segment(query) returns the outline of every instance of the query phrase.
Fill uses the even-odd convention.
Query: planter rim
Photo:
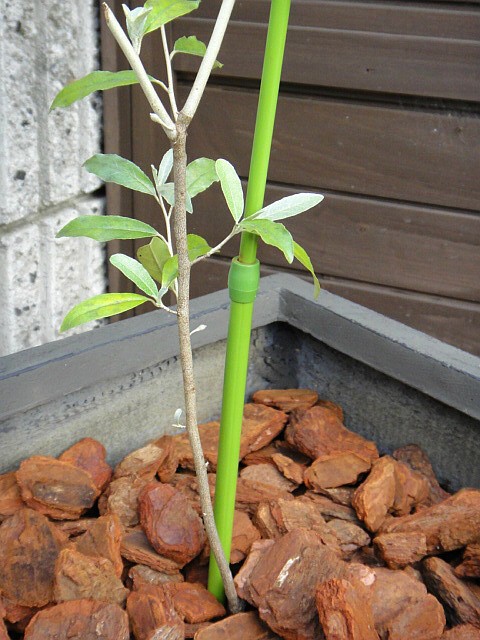
[[[480,419],[480,358],[456,348],[366,308],[323,290],[317,300],[312,299],[312,285],[297,277],[285,274],[262,277],[254,311],[253,328],[276,322],[284,322],[312,336],[336,350],[475,418]],[[0,358],[0,420],[97,383],[139,370],[178,355],[178,343],[175,317],[160,311],[148,313],[71,337]],[[227,334],[229,300],[227,289],[192,300],[191,317],[192,328],[201,323],[207,325],[206,329],[193,335],[192,340],[194,349],[225,339]]]

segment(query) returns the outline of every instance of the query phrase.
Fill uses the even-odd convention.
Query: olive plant
[[[280,221],[312,208],[322,200],[321,194],[301,193],[287,197],[265,207],[248,217],[244,217],[244,197],[241,182],[232,164],[225,159],[198,158],[187,164],[186,139],[187,129],[196,112],[212,69],[221,65],[217,58],[235,0],[223,0],[208,46],[192,35],[181,37],[170,48],[165,29],[167,23],[198,8],[199,0],[147,0],[143,6],[132,10],[125,6],[126,31],[107,5],[103,5],[107,25],[129,62],[131,70],[115,72],[96,71],[66,86],[55,98],[51,108],[65,107],[96,91],[139,83],[151,108],[150,119],[164,130],[170,146],[158,165],[151,167],[151,177],[129,160],[114,154],[97,154],[85,162],[85,169],[102,179],[151,196],[158,204],[162,227],[161,231],[135,218],[117,215],[90,215],[77,217],[61,229],[57,237],[85,236],[101,242],[120,239],[146,239],[146,244],[139,248],[136,258],[118,253],[110,257],[110,262],[135,284],[142,293],[108,293],[95,296],[82,302],[69,311],[62,323],[62,331],[95,319],[106,318],[147,303],[177,316],[184,390],[186,426],[193,451],[205,526],[211,547],[220,570],[231,611],[240,609],[229,567],[216,531],[205,464],[198,432],[189,315],[190,270],[193,265],[217,252],[234,236],[246,230],[282,251],[289,264],[296,258],[312,273],[316,295],[319,285],[310,260],[304,249],[294,242],[290,233]],[[193,213],[193,199],[216,182],[220,183],[227,209],[233,220],[231,231],[220,243],[212,248],[203,237],[187,232],[187,213]],[[201,57],[199,68],[185,104],[179,108],[174,86],[172,61],[175,55],[186,55]],[[147,74],[140,57],[143,38],[159,29],[166,66],[166,83]],[[163,302],[168,291],[172,291],[177,303],[174,308]],[[178,424],[180,411],[174,417]]]

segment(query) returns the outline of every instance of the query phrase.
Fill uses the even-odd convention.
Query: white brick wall
[[[104,248],[93,241],[76,239],[54,240],[55,232],[69,220],[80,214],[104,212],[104,201],[95,194],[100,182],[82,168],[83,162],[101,148],[101,104],[98,98],[87,99],[70,108],[48,112],[51,102],[60,87],[98,67],[98,3],[94,0],[55,0],[28,2],[24,0],[3,0],[0,21],[0,298],[0,356],[59,338],[58,327],[69,308],[84,298],[105,291]]]

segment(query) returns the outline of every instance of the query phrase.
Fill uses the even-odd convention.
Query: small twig
[[[166,34],[165,28],[162,24],[161,29],[161,34],[164,53],[166,68],[167,73],[168,85],[167,89],[170,102],[175,122],[178,115],[178,110],[177,106],[174,92],[173,77],[171,61]]]
[[[211,249],[203,255],[190,262],[190,266],[194,265],[200,261],[209,257],[221,249],[230,239],[236,235],[241,232],[241,228],[237,225],[235,225],[232,230],[224,240],[223,240],[217,245]]]
[[[220,49],[230,18],[236,0],[223,0],[206,52],[203,58],[198,72],[182,112],[188,120],[192,119],[197,109]]]
[[[107,25],[115,39],[125,55],[132,69],[135,73],[142,89],[159,122],[164,129],[167,136],[170,140],[174,140],[176,135],[175,124],[170,117],[153,86],[138,55],[135,51],[130,41],[115,16],[106,3],[103,6]]]

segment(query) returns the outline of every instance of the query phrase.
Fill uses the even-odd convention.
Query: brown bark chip
[[[22,498],[27,505],[36,510],[55,519],[75,519],[80,517],[87,509],[91,508],[100,493],[90,474],[86,471],[67,462],[63,462],[47,456],[34,456],[22,462],[16,474],[17,480],[20,487]]]
[[[342,423],[344,420],[344,416],[343,409],[339,405],[328,400],[318,400],[317,405],[333,412]]]
[[[314,405],[318,399],[318,394],[314,391],[307,389],[292,389],[278,390],[273,389],[269,390],[260,390],[254,393],[252,397],[254,403],[262,404],[279,409],[285,412],[289,412],[295,409],[308,409]]]
[[[455,572],[457,576],[461,577],[476,578],[480,578],[480,542],[467,545],[464,551],[462,563],[455,568]]]
[[[441,636],[441,640],[480,640],[480,630],[469,624],[462,625],[458,625],[447,631]]]
[[[371,539],[368,533],[363,529],[353,523],[338,519],[332,519],[327,523],[327,527],[334,533],[337,538],[342,554],[345,559],[351,557],[351,555],[361,547],[367,546],[371,543]]]
[[[16,478],[15,472],[11,472],[6,474],[0,475],[0,523],[6,518],[12,515],[25,506],[21,497],[20,490]]]
[[[386,625],[388,640],[438,640],[442,636],[445,626],[445,615],[442,606],[433,595],[427,594],[425,598],[407,607]]]
[[[42,607],[53,600],[54,565],[64,543],[66,539],[45,516],[33,510],[24,508],[6,520],[0,527],[0,592],[16,604],[32,607]]]
[[[239,613],[212,624],[205,628],[198,631],[194,640],[279,640],[279,637],[270,630],[259,618],[257,612],[253,611],[243,613]]]
[[[418,530],[426,535],[427,551],[429,555],[438,554],[460,548],[478,540],[480,528],[480,490],[472,489],[462,489],[451,497],[437,504],[411,515],[393,519],[382,528],[381,533],[404,533]]]
[[[432,466],[428,457],[424,451],[419,446],[414,444],[410,444],[395,450],[392,455],[396,460],[404,462],[415,471],[419,472],[427,479],[429,486],[428,504],[435,504],[451,496],[440,487]]]
[[[135,640],[183,640],[185,636],[184,623],[175,611],[170,596],[159,586],[150,586],[138,591],[132,591],[127,600],[127,610]]]
[[[317,405],[306,411],[294,411],[291,415],[289,425],[285,433],[285,440],[313,459],[339,452],[350,452],[355,453],[364,459],[372,461],[379,457],[375,444],[359,435],[348,430],[331,410]]]
[[[240,447],[240,458],[267,445],[282,431],[288,417],[284,412],[262,405],[249,403],[244,406]],[[210,422],[198,426],[205,458],[209,465],[209,470],[214,471],[217,463],[219,435],[219,422]],[[180,466],[190,469],[194,469],[193,457],[187,433],[174,439],[174,446],[179,459]]]
[[[131,527],[139,524],[138,503],[138,498],[140,493],[149,481],[148,478],[139,478],[123,477],[112,481],[100,500],[105,497],[105,509],[102,514],[108,513],[117,515],[123,527]]]
[[[337,503],[330,499],[310,491],[308,491],[300,498],[306,501],[308,500],[314,503],[321,514],[328,521],[329,519],[336,518],[353,522],[356,524],[361,524],[354,509],[350,507]]]
[[[304,480],[304,475],[307,465],[297,462],[289,456],[281,453],[276,453],[272,455],[271,460],[280,472],[289,480],[298,485],[302,484]]]
[[[355,484],[361,474],[370,470],[371,466],[371,460],[365,460],[357,454],[352,452],[336,452],[331,454],[322,456],[316,459],[309,468],[305,471],[304,478],[306,486],[315,491],[322,491],[323,489],[339,487],[346,484]]]
[[[165,584],[163,588],[171,596],[175,610],[185,622],[191,624],[209,621],[226,615],[226,611],[222,604],[200,583],[182,582],[184,583],[173,583]]]
[[[25,633],[25,640],[129,640],[129,627],[127,614],[117,605],[91,600],[75,600],[62,603],[37,613],[30,622]]]
[[[249,589],[250,585],[250,577],[253,571],[261,559],[270,547],[275,544],[275,541],[271,539],[264,539],[253,543],[249,554],[239,571],[235,576],[234,581],[238,596],[242,599],[253,605]]]
[[[392,508],[395,515],[402,516],[410,514],[412,510],[417,504],[424,503],[428,498],[430,486],[427,479],[421,474],[413,470],[405,463],[396,461],[395,466],[395,471],[396,485],[394,502]]]
[[[107,487],[112,475],[112,470],[106,461],[106,451],[103,445],[99,442],[91,438],[84,438],[62,453],[59,457],[60,461],[67,462],[88,472],[91,476],[95,484],[101,492]]]
[[[234,514],[232,538],[230,557],[230,563],[233,564],[243,561],[248,554],[253,543],[261,537],[260,533],[251,520],[247,513],[235,509]]]
[[[114,479],[131,476],[146,478],[151,481],[155,476],[158,470],[166,459],[169,453],[170,447],[168,446],[161,447],[153,443],[151,443],[143,447],[130,453],[122,460],[118,464],[114,470]]]
[[[201,552],[206,541],[206,537],[202,521],[182,493],[169,485],[154,482],[146,486],[139,497],[139,510],[141,524],[150,543],[158,553],[167,557],[182,565],[186,564]]]
[[[422,567],[422,573],[426,584],[430,592],[434,594],[442,603],[444,606],[449,623],[453,625],[464,623],[469,623],[480,629],[480,599],[472,592],[464,581],[456,577],[451,566],[441,559],[432,557],[424,561]]]
[[[319,584],[316,590],[316,604],[320,622],[326,640],[380,640],[375,629],[372,610],[369,600],[368,590],[358,585],[354,586],[349,581],[342,579],[332,579]]]
[[[373,532],[378,530],[385,519],[394,502],[396,491],[395,460],[388,456],[384,456],[373,463],[371,471],[367,478],[359,487],[355,492],[352,503],[360,520],[363,520],[368,529]]]
[[[128,575],[132,583],[132,590],[141,590],[142,587],[152,585],[161,585],[167,582],[184,582],[184,577],[178,570],[176,573],[170,574],[163,572],[157,571],[145,565],[137,564],[130,569]]]
[[[258,608],[260,617],[268,624],[271,629],[287,640],[304,640],[318,638],[319,629],[315,601],[315,587],[319,583],[334,577],[339,577],[343,570],[343,563],[333,551],[323,544],[319,536],[313,532],[302,529],[297,529],[288,533],[264,551],[250,573],[248,589],[248,599]]]
[[[271,486],[278,490],[291,492],[297,488],[297,484],[289,480],[273,465],[266,463],[261,464],[251,465],[241,470],[239,477],[245,480],[252,482]]]
[[[54,598],[56,602],[83,599],[91,599],[123,605],[128,594],[128,590],[124,588],[122,582],[116,575],[112,563],[104,558],[93,558],[82,554],[72,549],[64,549],[60,553],[55,565]]]
[[[96,558],[105,558],[111,562],[115,570],[116,575],[120,577],[123,571],[123,563],[121,555],[121,544],[123,532],[118,516],[114,514],[110,514],[97,518],[89,527],[85,533],[77,537],[75,541],[75,547],[77,551],[85,555]]]
[[[381,557],[388,566],[393,569],[399,569],[416,562],[420,560],[427,555],[426,538],[424,534],[418,531],[404,533],[393,533],[381,534],[374,539],[374,543]]]
[[[181,565],[174,561],[157,553],[150,544],[144,532],[140,529],[135,529],[125,533],[122,539],[121,550],[122,557],[131,562],[136,563],[143,564],[157,571],[163,572],[172,575],[177,575]]]

